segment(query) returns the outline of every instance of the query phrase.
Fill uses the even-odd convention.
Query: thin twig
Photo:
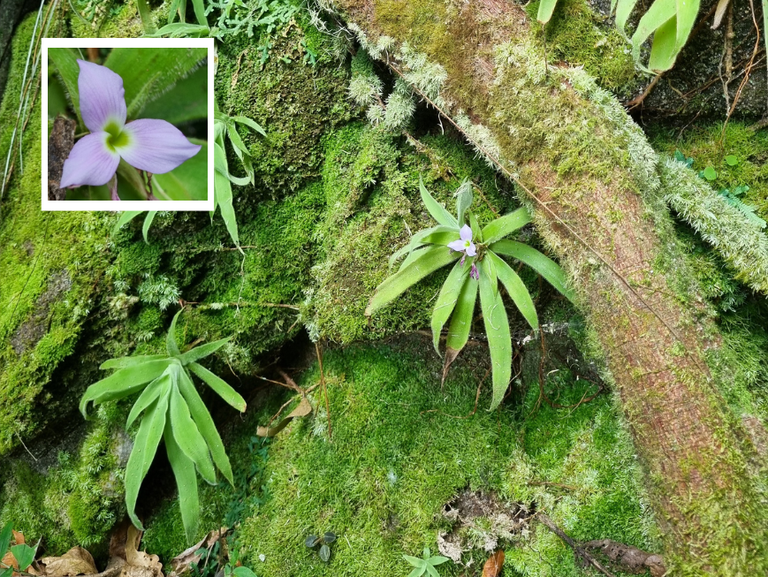
[[[586,552],[583,548],[560,529],[547,515],[542,512],[538,512],[535,516],[545,526],[559,537],[564,542],[573,549],[574,553],[586,562],[602,573],[607,577],[615,577],[615,575],[603,567],[593,556]]]

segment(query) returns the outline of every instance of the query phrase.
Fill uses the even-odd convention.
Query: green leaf
[[[126,422],[126,429],[129,429],[135,420],[142,412],[159,398],[161,394],[167,393],[167,389],[171,384],[171,379],[167,368],[162,375],[153,381],[144,389],[139,397],[134,404],[130,412]]]
[[[185,78],[179,80],[171,90],[164,94],[162,98],[158,98],[146,104],[142,112],[142,118],[158,118],[163,119],[175,125],[193,120],[208,118],[208,72],[207,67],[200,67]]]
[[[425,561],[422,559],[407,555],[403,555],[403,558],[414,567],[422,567],[425,565]]]
[[[323,544],[320,549],[319,552],[319,556],[322,561],[326,563],[329,561],[331,552],[329,547],[327,544]]]
[[[172,23],[177,13],[181,22],[185,22],[186,10],[186,0],[172,0],[169,9],[169,13],[168,24]]]
[[[263,136],[266,136],[264,129],[258,124],[252,120],[246,117],[240,115],[229,117],[234,121],[239,123],[244,124],[255,131]]]
[[[421,178],[420,177],[419,187],[422,200],[429,213],[439,224],[454,228],[458,228],[458,223],[454,217],[441,205],[434,199],[424,186]]]
[[[226,454],[223,443],[212,418],[208,410],[187,373],[184,369],[179,376],[178,385],[181,393],[186,401],[193,419],[208,446],[215,464],[232,486],[235,486],[230,462]]]
[[[135,513],[135,507],[140,487],[147,473],[155,455],[166,424],[166,415],[170,392],[170,387],[148,410],[143,418],[134,442],[134,446],[128,460],[125,473],[125,494],[127,511],[134,525],[141,530],[145,530]]]
[[[442,267],[458,259],[461,254],[451,250],[446,246],[435,246],[424,249],[415,260],[381,283],[372,298],[365,312],[366,316],[369,316],[399,296],[409,288],[429,274]]]
[[[483,242],[489,244],[501,239],[531,222],[531,217],[527,208],[523,207],[494,220],[483,228],[482,233]]]
[[[9,521],[3,528],[0,532],[0,560],[7,550],[12,536],[12,529],[13,523]]]
[[[557,0],[541,0],[539,7],[537,16],[537,20],[542,24],[548,23],[552,16],[555,7],[557,3]]]
[[[216,484],[216,476],[214,466],[210,456],[207,444],[199,431],[190,414],[189,407],[178,389],[176,381],[171,388],[170,405],[170,420],[174,438],[186,456],[192,460],[203,478],[210,484]]]
[[[253,571],[249,568],[244,566],[238,566],[233,571],[233,575],[236,577],[257,577]]]
[[[513,269],[504,261],[497,256],[492,252],[488,252],[485,258],[490,258],[496,270],[498,280],[500,280],[518,309],[529,324],[535,330],[539,328],[539,323],[537,313],[533,301],[527,288],[523,282]]]
[[[25,571],[31,564],[34,560],[36,549],[24,544],[18,544],[10,548],[10,550],[17,561],[20,570]]]
[[[478,281],[470,278],[463,286],[456,305],[449,327],[446,342],[446,351],[452,351],[454,359],[467,343],[472,323],[478,289]]]
[[[149,38],[172,37],[170,38],[185,37],[207,37],[210,32],[210,28],[206,25],[179,23],[173,23],[162,27],[153,34],[146,34],[145,36]]]
[[[429,559],[429,563],[434,566],[436,566],[444,563],[450,560],[449,558],[442,556],[434,556]]]
[[[470,225],[473,234],[473,238],[476,243],[480,243],[484,242],[483,230],[480,227],[476,217],[471,211],[469,214]]]
[[[675,16],[676,10],[676,0],[656,0],[640,20],[637,28],[632,37],[633,55],[636,61],[639,61],[640,51],[642,45],[649,36],[665,23]]]
[[[121,369],[136,366],[147,362],[157,360],[165,359],[169,358],[165,355],[157,354],[159,355],[139,355],[135,356],[110,359],[101,364],[99,368],[103,370],[110,369]]]
[[[137,118],[149,103],[161,98],[167,98],[166,93],[180,81],[199,68],[207,56],[207,48],[143,48],[139,50],[132,48],[118,48],[112,49],[104,64],[108,68],[120,75],[124,81],[125,97],[128,119]]]
[[[209,26],[205,14],[205,6],[203,0],[192,0],[193,8],[198,24],[205,26]]]
[[[171,362],[176,362],[172,359],[162,359],[154,361],[149,361],[140,365],[128,367],[117,371],[108,377],[97,382],[88,387],[80,402],[79,408],[84,417],[87,418],[87,404],[91,401],[94,405],[107,401],[122,398],[139,391],[148,383],[162,374]]]
[[[228,337],[200,346],[196,347],[186,352],[178,357],[182,364],[185,365],[203,358],[207,357],[230,341],[232,337]]]
[[[409,573],[408,577],[419,577],[424,574],[426,570],[425,565],[420,565],[419,567],[414,569]]]
[[[438,226],[427,229],[424,229],[412,235],[408,243],[390,256],[389,261],[389,267],[391,268],[402,256],[411,252],[422,245],[425,237],[441,228],[448,230],[448,227],[443,227]]]
[[[649,59],[648,68],[654,71],[662,71],[669,70],[674,64],[677,55],[679,51],[676,46],[676,37],[677,21],[675,16],[661,25],[655,32]]]
[[[112,235],[116,235],[121,227],[144,211],[123,211],[120,215],[112,231]]]
[[[450,229],[450,228],[441,226],[436,228],[443,229],[431,233],[423,238],[423,242],[426,244],[432,244],[446,246],[451,242],[460,239],[460,233],[458,229]]]
[[[726,155],[724,159],[727,165],[732,166],[737,166],[739,162],[738,158],[734,155]]]
[[[501,402],[511,379],[511,363],[512,355],[510,330],[507,316],[500,293],[495,292],[490,279],[496,276],[489,269],[493,267],[489,259],[483,259],[480,264],[481,268],[479,286],[480,299],[486,333],[489,345],[492,368],[493,394],[490,410],[495,409]]]
[[[239,240],[237,224],[233,206],[232,191],[230,182],[227,177],[217,169],[214,176],[216,204],[220,209],[222,218],[230,235],[235,245],[239,246]],[[215,158],[219,158],[223,156],[226,167],[226,154],[217,142],[215,145]]]
[[[430,564],[425,565],[427,573],[432,577],[440,577],[439,574],[435,568]]]
[[[457,221],[460,228],[464,223],[465,214],[473,202],[473,197],[472,184],[469,180],[465,180],[460,186],[456,193]]]
[[[151,225],[158,211],[148,211],[145,218],[143,225],[142,230],[143,237],[146,244],[149,244],[148,239],[148,233]]]
[[[441,331],[454,309],[458,300],[470,270],[470,265],[462,266],[460,262],[457,262],[449,274],[441,289],[436,302],[431,321],[434,348],[439,355],[439,342]]]
[[[700,0],[676,0],[676,34],[675,55],[672,59],[672,64],[674,64],[674,60],[676,56],[684,46],[691,32],[696,21],[700,5]]]
[[[710,165],[705,168],[702,173],[703,177],[707,180],[711,182],[717,179],[718,175],[717,171]]]
[[[200,508],[198,495],[197,478],[193,461],[186,456],[175,440],[171,424],[166,422],[163,433],[168,459],[174,474],[178,490],[178,499],[187,543],[192,543],[196,536],[199,520],[199,512]]]
[[[185,366],[190,370],[208,385],[224,400],[231,406],[241,412],[245,412],[246,408],[246,404],[244,400],[232,387],[219,377],[201,365],[195,362],[192,362]]]
[[[235,151],[242,160],[242,154],[249,155],[249,151],[238,133],[234,122],[230,122],[227,126],[227,131],[229,138],[233,145]]]
[[[53,63],[60,78],[69,96],[72,106],[77,116],[78,123],[80,128],[84,128],[79,103],[79,91],[78,84],[79,70],[78,59],[84,59],[77,50],[70,48],[48,48],[48,58]]]
[[[637,2],[637,0],[618,0],[616,7],[616,26],[621,33],[625,35],[626,24],[629,17]],[[612,0],[612,4],[616,2],[616,0]]]
[[[553,261],[537,250],[523,243],[509,240],[501,240],[489,246],[489,250],[497,254],[514,258],[524,263],[532,268],[544,278],[557,290],[572,302],[575,302],[575,294],[572,289],[567,286],[565,274],[561,268]]]
[[[205,141],[189,138],[190,142],[202,146],[198,153],[168,173],[152,175],[152,179],[155,196],[160,199],[179,200],[207,200],[209,196],[208,183],[208,146]]]
[[[0,577],[12,577],[14,572],[14,568],[10,567],[0,572]]]
[[[182,307],[174,316],[166,337],[166,349],[169,356],[178,357],[181,355],[179,347],[176,338],[176,325],[179,317],[183,311]]]

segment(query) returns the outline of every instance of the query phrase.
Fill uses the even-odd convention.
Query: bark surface
[[[474,145],[520,185],[521,192],[535,210],[537,225],[571,277],[615,383],[644,466],[657,517],[665,535],[665,555],[671,575],[757,575],[768,571],[768,520],[758,471],[763,467],[743,430],[728,410],[710,374],[704,354],[708,347],[717,346],[717,331],[707,319],[674,238],[666,208],[660,201],[657,160],[637,128],[604,92],[576,87],[579,74],[560,64],[544,69],[544,51],[523,9],[506,0],[468,0],[462,3],[439,0],[343,0],[333,3],[348,22],[357,25],[363,45],[383,47],[379,56],[457,124]],[[397,48],[405,43],[448,72],[437,97],[427,92],[424,65]]]

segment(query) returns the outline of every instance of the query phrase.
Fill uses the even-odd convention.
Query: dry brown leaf
[[[226,526],[219,529],[211,531],[201,540],[197,543],[178,555],[171,561],[172,571],[168,577],[177,577],[190,571],[191,566],[198,564],[202,556],[196,552],[202,549],[211,549],[217,541],[221,539],[227,535],[229,530]]]
[[[46,557],[41,560],[45,565],[47,574],[61,576],[73,576],[82,574],[87,575],[98,573],[94,560],[90,553],[86,549],[79,547],[74,547],[59,557]]]
[[[500,574],[503,567],[505,556],[504,551],[500,549],[487,560],[483,568],[482,577],[498,577]]]
[[[23,534],[23,533],[12,530],[13,538],[14,540],[16,545],[25,544],[25,538]]]
[[[150,555],[138,549],[142,533],[132,525],[128,527],[125,548],[125,555],[126,563],[121,572],[119,577],[163,577],[162,564],[157,555]]]
[[[303,397],[299,405],[286,417],[273,427],[257,427],[257,435],[261,437],[273,437],[288,425],[293,418],[306,416],[312,412],[312,408],[306,397]]]
[[[18,562],[9,550],[3,557],[1,561],[4,566],[9,567],[13,567],[17,572],[19,569]]]

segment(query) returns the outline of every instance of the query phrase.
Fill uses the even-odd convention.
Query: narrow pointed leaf
[[[686,42],[694,26],[699,10],[700,0],[677,0],[676,7],[677,7],[676,22],[676,49],[678,53]]]
[[[459,188],[456,194],[457,202],[456,200],[457,214],[457,223],[459,227],[463,226],[466,212],[472,204],[473,200],[472,183],[466,179]]]
[[[219,377],[201,365],[195,362],[191,362],[186,366],[190,370],[209,386],[224,400],[234,408],[241,412],[245,412],[246,408],[246,404],[244,400],[232,387]]]
[[[192,417],[200,432],[207,444],[214,462],[218,468],[233,487],[234,481],[230,462],[226,454],[223,443],[211,416],[208,410],[186,371],[182,371],[179,376],[178,385],[180,391],[187,403]]]
[[[228,232],[235,245],[239,245],[239,237],[237,223],[233,205],[231,184],[227,177],[216,171],[214,178],[215,182],[214,193],[216,197],[216,203],[219,208]]]
[[[470,226],[472,230],[473,234],[473,238],[476,243],[480,243],[484,242],[483,230],[480,227],[476,217],[474,213],[470,212],[469,215]]]
[[[423,181],[420,179],[419,187],[422,200],[429,213],[439,224],[454,228],[458,228],[458,224],[455,218],[440,204],[436,201],[423,185]]]
[[[193,8],[198,24],[202,26],[207,26],[208,24],[207,19],[205,15],[205,5],[203,0],[192,0]]]
[[[429,559],[429,563],[434,566],[436,566],[444,563],[450,560],[449,558],[442,556],[434,556]]]
[[[254,121],[246,117],[242,116],[232,116],[232,120],[245,125],[257,132],[263,136],[266,136],[264,129]]]
[[[193,461],[186,456],[174,438],[173,432],[169,422],[167,423],[164,432],[164,437],[168,459],[174,474],[178,490],[179,504],[187,543],[192,543],[196,536],[199,520],[199,512],[200,508],[197,483],[197,478]]]
[[[531,222],[531,216],[526,207],[522,207],[514,211],[494,220],[483,228],[482,233],[483,242],[490,244],[501,239]]]
[[[133,405],[126,422],[126,429],[129,429],[137,417],[163,394],[167,392],[167,389],[171,383],[169,374],[167,369],[162,375],[147,385]]]
[[[538,11],[537,18],[538,22],[542,24],[548,23],[552,16],[555,7],[557,3],[557,0],[541,0]]]
[[[410,253],[424,244],[422,239],[441,227],[433,227],[431,228],[422,230],[411,236],[409,242],[390,256],[389,261],[389,266],[390,268],[403,256]]]
[[[18,544],[10,548],[10,550],[16,560],[21,571],[25,571],[31,564],[34,560],[36,549],[26,544]]]
[[[408,577],[419,577],[424,574],[425,569],[423,569],[421,565],[419,567],[415,568],[409,573]]]
[[[112,235],[115,235],[123,225],[130,221],[141,213],[143,211],[123,211],[120,215],[112,231]]]
[[[638,26],[632,37],[633,55],[636,61],[639,61],[640,51],[641,46],[650,35],[666,22],[675,16],[676,8],[676,0],[655,0],[651,6],[639,21]]]
[[[410,564],[415,567],[419,568],[423,567],[425,563],[423,559],[422,559],[407,555],[403,555],[404,559]]]
[[[504,286],[518,309],[529,324],[534,330],[539,328],[539,323],[537,314],[534,303],[526,286],[514,270],[504,261],[493,253],[489,252],[485,258],[490,258],[497,272],[498,279]]]
[[[626,24],[629,17],[637,2],[637,0],[618,0],[616,7],[616,17],[615,19],[617,28],[622,34],[626,35],[625,28],[626,30]]]
[[[12,535],[12,529],[13,523],[9,521],[3,528],[0,534],[0,554],[4,555],[8,548]]]
[[[466,262],[464,267],[458,261],[449,274],[439,293],[435,307],[432,315],[431,324],[434,348],[439,355],[439,340],[442,329],[454,310],[462,289],[469,274],[470,267]]]
[[[533,248],[527,245],[516,241],[506,240],[501,240],[491,245],[489,249],[498,255],[508,256],[516,259],[526,264],[535,270],[557,290],[572,302],[575,300],[575,293],[567,285],[565,274],[560,266],[540,252]]]
[[[216,484],[215,470],[205,441],[191,417],[189,409],[175,382],[171,388],[170,403],[170,420],[174,438],[186,456],[192,460],[203,478],[210,484]]]
[[[227,126],[227,131],[229,138],[232,143],[235,150],[237,153],[239,151],[238,155],[242,160],[242,154],[248,155],[249,151],[240,136],[236,129],[234,122],[230,122]]]
[[[149,361],[168,359],[166,355],[157,354],[159,355],[140,355],[127,357],[123,357],[110,359],[101,364],[99,368],[103,370],[110,369],[121,369],[135,366],[143,364]]]
[[[80,402],[79,408],[84,417],[87,418],[87,403],[91,401],[94,405],[111,400],[119,399],[139,391],[148,383],[161,375],[172,361],[171,359],[153,361],[119,370],[108,377],[97,382],[88,387]]]
[[[495,409],[501,402],[511,379],[511,363],[512,355],[510,330],[507,315],[500,294],[494,291],[490,280],[491,274],[488,270],[491,266],[489,259],[484,259],[481,263],[479,290],[485,328],[490,350],[492,369],[493,393],[490,410]]]
[[[422,241],[426,244],[431,244],[447,246],[451,242],[460,239],[459,235],[460,233],[458,229],[453,229],[446,227],[437,227],[440,229],[424,237]]]
[[[399,296],[409,288],[427,275],[459,258],[460,253],[452,251],[446,246],[434,246],[423,250],[415,260],[381,283],[377,289],[366,310],[365,315],[369,316]]]
[[[470,278],[463,286],[450,322],[446,342],[446,349],[454,351],[457,353],[461,351],[468,341],[472,323],[478,290],[478,281]]]
[[[176,325],[179,317],[184,309],[182,307],[174,316],[166,337],[166,347],[168,355],[176,357],[180,356],[180,350],[176,338]]]
[[[145,243],[149,244],[148,240],[148,236],[149,230],[154,219],[158,211],[148,211],[143,224],[142,231],[143,236]]]
[[[651,70],[659,72],[671,69],[675,61],[679,51],[676,44],[677,17],[673,17],[662,25],[655,31],[649,59],[648,66]]]
[[[190,363],[206,357],[210,355],[230,341],[232,337],[227,337],[207,344],[195,347],[184,353],[179,356],[179,360],[181,361],[182,365],[186,365]]]
[[[136,515],[135,508],[141,484],[154,458],[165,427],[168,404],[169,390],[160,397],[148,410],[143,418],[138,432],[134,441],[134,445],[126,467],[125,478],[125,494],[127,511],[134,525],[141,530],[144,530],[143,526]]]
[[[426,570],[430,577],[440,577],[438,572],[437,571],[431,564],[427,563],[425,566]]]

